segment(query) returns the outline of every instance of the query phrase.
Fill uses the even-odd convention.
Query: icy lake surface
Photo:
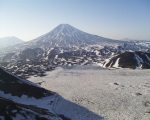
[[[115,70],[102,69],[95,66],[87,67],[82,67],[68,68],[70,69],[64,68],[57,68],[56,70],[47,73],[47,76],[43,77],[31,77],[30,80],[36,83],[41,83],[41,86],[49,90],[56,92],[62,96],[66,99],[86,108],[95,113],[103,117],[108,120],[150,120],[150,70],[143,70],[121,69],[113,69]]]

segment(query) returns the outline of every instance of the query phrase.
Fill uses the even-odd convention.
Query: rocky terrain
[[[1,102],[0,109],[0,116],[1,120],[5,120],[10,119],[8,120],[21,119],[28,119],[39,120],[43,119],[44,120],[48,120],[54,118],[52,117],[57,118],[57,115],[54,114],[47,110],[47,109],[36,106],[34,102],[35,101],[37,102],[47,97],[51,98],[49,100],[53,99],[53,97],[51,97],[55,95],[55,93],[51,92],[32,83],[28,81],[20,79],[14,76],[0,68],[0,104]],[[46,104],[48,104],[47,102]],[[59,120],[59,117],[58,118]]]
[[[73,103],[65,99],[56,93],[45,89],[29,81],[22,79],[19,78],[11,74],[0,68],[0,119],[3,120],[25,120],[29,119],[36,120],[92,120],[90,119],[98,120],[102,120],[102,117],[97,115],[96,114],[81,106]]]
[[[3,120],[29,119],[36,120],[101,120],[105,119],[112,120],[119,120],[123,119],[128,120],[148,120],[149,116],[149,79],[149,70],[143,70],[150,68],[150,41],[123,41],[110,39],[87,33],[67,24],[61,24],[49,32],[31,41],[9,47],[0,51],[0,119]],[[28,78],[30,81],[24,80]],[[115,69],[117,68],[123,68],[121,69]],[[129,69],[124,68],[131,68]]]
[[[45,76],[45,72],[48,71],[50,71],[60,66],[67,66],[84,65],[91,64],[95,63],[95,64],[105,60],[107,58],[108,58],[113,55],[118,53],[119,52],[117,48],[108,46],[110,47],[104,46],[106,47],[96,46],[87,46],[89,47],[75,48],[63,48],[58,47],[52,48],[48,50],[44,50],[40,48],[29,48],[17,53],[10,53],[3,57],[1,64],[6,70],[20,77],[25,78],[26,78],[33,75],[38,76]]]
[[[105,67],[112,68],[130,68],[134,69],[138,68],[143,69],[150,69],[150,53],[148,52],[137,51],[135,52],[125,52],[121,54],[117,55],[114,57],[113,57],[107,61],[105,62],[103,66]]]
[[[8,49],[0,52],[0,66],[12,73],[22,78],[27,78],[30,76],[45,76],[47,71],[54,70],[56,67],[63,66],[61,67],[68,66],[95,64],[99,65],[103,67],[113,68],[117,67],[118,68],[133,68],[131,69],[140,68],[144,69],[149,68],[149,64],[150,64],[148,52],[150,45],[150,41],[126,41],[116,40],[100,37],[102,36],[93,35],[82,31],[70,25],[66,24],[61,24],[55,28],[51,31],[35,39],[16,46],[11,47]],[[137,59],[143,59],[143,63]],[[120,62],[118,67],[117,62]],[[142,63],[142,68],[141,66]]]

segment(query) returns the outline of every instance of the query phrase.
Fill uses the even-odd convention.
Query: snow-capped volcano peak
[[[55,34],[56,35],[60,35],[58,34],[62,35],[66,35],[67,37],[67,35],[71,36],[72,35],[81,33],[83,31],[81,31],[74,27],[68,24],[61,24],[59,25],[50,32],[51,33]]]
[[[31,43],[34,43],[35,47],[52,47],[56,46],[63,47],[68,47],[85,45],[100,44],[117,44],[121,42],[119,41],[110,39],[101,37],[99,36],[90,34],[82,31],[68,24],[61,24],[59,25],[51,31],[46,34],[43,35],[32,41]]]
[[[66,31],[65,30],[69,32],[75,31],[78,30],[74,27],[68,24],[61,24],[59,25],[55,28],[52,30],[58,30],[62,32]]]

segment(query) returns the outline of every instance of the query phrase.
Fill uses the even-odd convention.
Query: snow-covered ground
[[[104,69],[99,69],[96,67],[91,67],[91,69],[87,68],[82,68],[78,67],[74,69],[67,69],[59,68],[51,72],[47,72],[47,76],[43,77],[31,77],[30,80],[36,83],[40,82],[42,87],[53,91],[59,94],[67,100],[84,107],[96,114],[108,120],[149,120],[150,116],[150,70],[143,70],[121,69],[116,69],[112,70]],[[60,100],[56,103],[62,110],[58,109],[54,110],[58,113],[68,114],[66,115],[71,118],[71,113],[65,113],[65,111],[71,110],[71,107],[67,107],[67,104]],[[78,115],[76,119],[80,118],[83,120],[88,120],[85,118],[81,118],[84,113],[88,115],[86,111],[82,112],[78,111]],[[95,120],[95,118],[89,117],[88,116],[89,120]],[[75,107],[74,112],[78,109]],[[97,118],[96,120],[101,118]]]

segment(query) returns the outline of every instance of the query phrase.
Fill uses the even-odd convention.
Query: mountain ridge
[[[4,37],[0,38],[0,48],[4,48],[16,45],[17,44],[23,43],[24,41],[14,36],[7,36],[9,37]]]

